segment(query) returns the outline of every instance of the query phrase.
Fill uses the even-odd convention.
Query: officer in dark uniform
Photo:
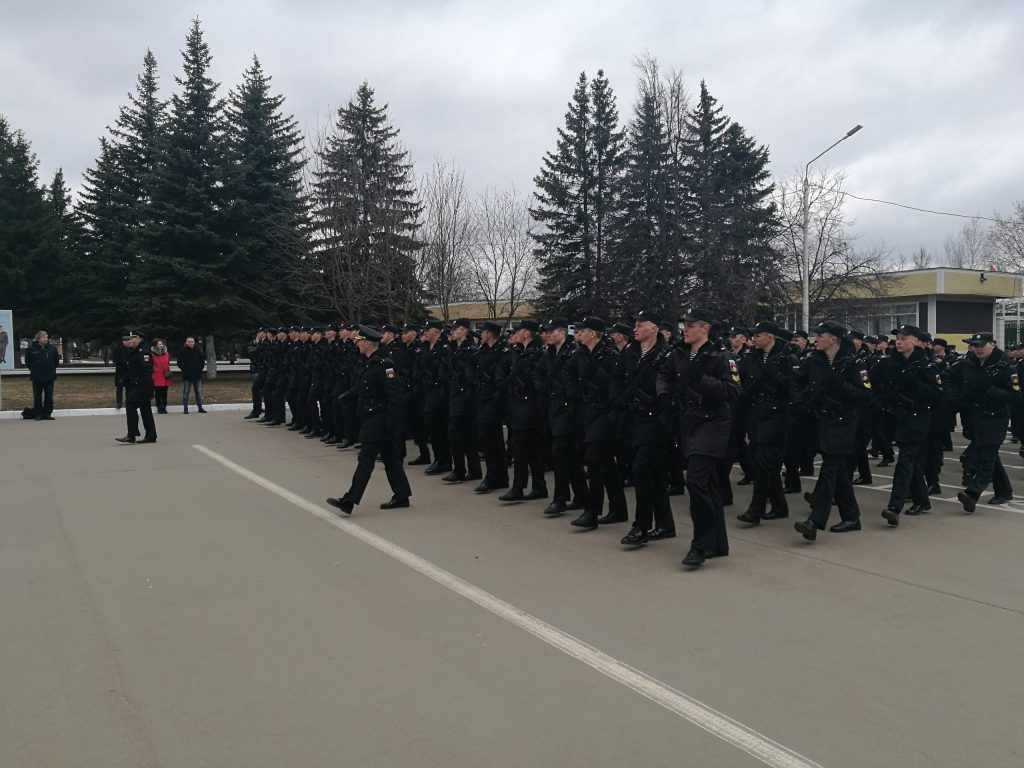
[[[855,442],[859,408],[871,399],[871,385],[867,369],[857,362],[851,342],[846,337],[846,329],[840,324],[828,321],[818,325],[816,350],[809,355],[795,381],[794,401],[807,405],[807,412],[817,417],[818,443],[823,460],[813,493],[805,495],[813,507],[808,520],[796,522],[794,528],[808,540],[815,540],[818,530],[823,530],[827,524],[833,499],[839,508],[841,522],[831,527],[830,531],[839,533],[861,530],[860,511],[854,493],[847,461]]]
[[[587,483],[583,465],[582,431],[579,427],[577,410],[578,380],[571,362],[576,346],[574,341],[568,338],[568,320],[557,316],[548,322],[548,343],[537,369],[538,389],[544,388],[546,393],[547,415],[554,472],[554,490],[552,501],[544,511],[544,515],[555,516],[563,514],[567,509],[584,509],[587,496]],[[575,502],[570,506],[570,488]]]
[[[151,403],[154,394],[153,375],[153,364],[149,351],[140,348],[141,336],[133,331],[128,331],[123,338],[130,351],[126,361],[127,372],[125,378],[125,403],[127,407],[127,436],[114,439],[120,443],[135,444],[139,433],[138,424],[140,411],[145,432],[144,438],[139,443],[156,443],[157,437]]]
[[[266,346],[267,328],[260,328],[247,348],[251,383],[252,411],[243,418],[249,420],[260,418],[263,412],[262,397],[262,392],[264,384],[264,371],[262,365],[262,359]]]
[[[418,450],[418,455],[407,463],[411,466],[420,465],[428,466],[431,462],[429,446],[423,425],[423,396],[419,381],[418,367],[421,350],[419,339],[422,329],[419,325],[406,324],[392,345],[390,353],[395,361],[406,388],[404,415],[404,426],[405,432],[401,452],[404,458],[406,452],[405,439],[412,439]]]
[[[573,389],[579,393],[584,449],[584,461],[588,486],[584,511],[570,524],[590,531],[600,525],[628,521],[628,512],[622,482],[615,459],[618,412],[611,409],[618,395],[621,381],[620,356],[614,346],[604,342],[605,322],[599,317],[587,317],[575,326],[576,349],[569,363],[571,373],[575,378]],[[609,502],[608,515],[601,516],[606,491]]]
[[[509,440],[513,458],[513,480],[510,489],[498,499],[503,502],[517,502],[548,498],[544,464],[542,390],[538,389],[538,380],[535,373],[543,353],[539,323],[531,319],[523,319],[515,329],[508,358],[506,379],[501,383],[509,395]],[[532,490],[527,494],[525,490],[528,481],[532,481]]]
[[[425,474],[432,475],[444,474],[451,471],[451,454],[448,436],[448,406],[447,375],[450,347],[443,338],[443,323],[433,320],[426,324],[422,335],[423,343],[418,361],[419,384],[423,391],[424,402],[423,411],[423,424],[433,452],[434,461],[425,470]]]
[[[481,343],[476,352],[476,391],[477,403],[476,412],[478,444],[484,458],[486,473],[481,483],[473,490],[480,494],[509,487],[508,465],[502,423],[506,412],[507,398],[501,384],[507,376],[505,369],[507,354],[501,337],[502,327],[495,321],[482,322],[479,330]]]
[[[618,430],[615,453],[617,467],[624,487],[632,487],[632,455],[631,420],[628,410],[620,410],[618,414]],[[635,343],[632,326],[621,323],[615,323],[611,327],[608,337],[620,357],[619,363],[620,369],[624,359],[623,356],[628,346]]]
[[[742,474],[736,485],[749,485],[752,481],[752,469],[750,449],[747,439],[749,423],[749,403],[741,399],[733,405],[730,424],[730,431],[726,458],[720,465],[719,488],[721,492],[724,506],[733,505],[733,494],[730,480],[730,476],[733,465],[739,463]],[[751,334],[750,329],[741,325],[735,325],[728,330],[728,348],[725,353],[736,365],[742,372],[745,360],[751,353],[749,342]]]
[[[310,337],[307,345],[305,366],[306,372],[306,403],[305,407],[306,419],[305,424],[300,433],[308,439],[319,438],[323,436],[324,422],[320,410],[320,402],[323,396],[327,352],[328,346],[324,336],[325,328],[317,326],[310,328]]]
[[[477,444],[476,399],[476,375],[477,353],[471,338],[471,322],[467,319],[461,318],[455,320],[450,331],[450,351],[445,360],[448,398],[448,441],[451,448],[452,468],[450,473],[441,478],[443,482],[453,483],[482,479],[482,471]]]
[[[282,328],[273,329],[274,340],[268,352],[267,371],[265,382],[266,413],[258,422],[271,426],[278,426],[284,424],[286,416],[285,407],[285,394],[287,387],[286,359],[288,347],[287,330]]]
[[[112,359],[115,369],[115,407],[120,410],[123,406],[123,400],[125,385],[125,380],[127,376],[127,360],[131,353],[131,349],[122,336],[122,339],[114,349],[112,355]]]
[[[871,442],[873,455],[882,457],[877,466],[884,469],[896,461],[893,447],[893,425],[885,420],[883,415],[878,411],[873,421],[874,431]],[[890,351],[888,335],[881,334],[877,338],[875,349],[867,362],[868,371],[888,358]],[[872,406],[880,410],[880,405],[876,404]]]
[[[1020,379],[1004,352],[996,347],[992,333],[977,333],[965,340],[969,349],[968,354],[950,369],[950,382],[964,422],[964,435],[970,442],[965,458],[965,472],[969,481],[965,490],[958,493],[957,497],[966,512],[973,513],[982,494],[992,482],[995,494],[987,503],[1000,504],[1013,498],[1011,485],[999,457],[999,450],[1005,438],[1012,409],[1020,400]]]
[[[695,309],[683,317],[685,348],[676,349],[661,366],[657,376],[657,393],[663,408],[670,408],[673,401],[681,403],[680,430],[687,464],[686,483],[690,499],[690,511],[694,529],[690,549],[682,561],[683,565],[694,567],[703,564],[708,557],[727,556],[729,551],[720,483],[721,466],[728,458],[732,405],[740,396],[740,377],[737,364],[727,353],[716,349],[709,336],[715,319],[709,310]]]
[[[658,399],[657,374],[671,352],[658,330],[662,317],[654,311],[645,309],[634,317],[634,344],[628,346],[622,360],[622,385],[618,401],[631,417],[632,471],[636,500],[633,527],[620,542],[627,546],[640,546],[649,541],[675,537],[675,526],[666,483],[666,445],[672,420],[671,397]]]
[[[855,470],[858,474],[853,480],[853,485],[870,485],[874,483],[868,453],[868,447],[874,428],[874,420],[877,414],[876,409],[869,403],[858,415],[858,428],[853,452],[850,457],[850,470],[852,474]],[[871,351],[866,342],[865,334],[858,330],[851,330],[848,335],[852,343],[858,363],[866,368],[871,374],[871,367],[869,363]]]
[[[789,510],[780,475],[784,458],[795,359],[788,351],[788,346],[780,328],[774,322],[766,321],[757,324],[753,329],[753,349],[740,366],[742,385],[742,401],[746,401],[749,418],[750,443],[752,452],[753,480],[752,498],[748,509],[737,517],[740,521],[752,525],[758,525],[760,521],[787,518]],[[772,508],[768,512],[768,501]]]
[[[790,424],[786,450],[784,488],[785,493],[798,493],[801,489],[801,476],[813,476],[813,458],[816,452],[815,440],[817,427],[813,414],[807,412],[805,405],[801,403],[792,403],[790,410]],[[797,371],[802,367],[810,351],[808,347],[808,333],[802,330],[795,330],[791,335],[788,352],[796,361]]]
[[[355,336],[355,343],[365,363],[359,371],[357,379],[345,395],[347,399],[356,399],[359,415],[359,440],[361,444],[358,455],[358,462],[349,491],[340,498],[328,498],[327,503],[349,515],[355,506],[359,504],[374,469],[377,457],[381,456],[393,496],[390,500],[381,504],[380,509],[407,507],[412,494],[399,454],[399,445],[403,436],[401,420],[405,391],[394,362],[381,348],[381,333],[368,326],[358,326]]]
[[[332,398],[335,373],[335,361],[338,347],[337,340],[338,326],[333,324],[325,327],[323,339],[323,350],[320,362],[320,392],[317,404],[321,420],[321,427],[319,437],[320,441],[326,443],[335,434],[334,413]]]
[[[888,504],[881,514],[892,527],[898,526],[905,502],[909,496],[913,507],[906,513],[916,515],[931,509],[924,477],[924,461],[925,443],[928,437],[932,409],[940,404],[942,393],[938,371],[918,342],[924,332],[914,326],[905,325],[896,330],[896,353],[888,357],[870,370],[870,378],[875,395],[882,404],[884,417],[894,423],[894,438],[899,450]]]

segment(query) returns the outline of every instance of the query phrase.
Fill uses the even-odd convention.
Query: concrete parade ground
[[[346,491],[356,454],[243,420],[241,411],[158,416],[158,444],[127,446],[113,441],[125,433],[124,416],[73,416],[50,422],[0,420],[0,768],[298,768],[326,766],[547,767],[771,766],[1009,768],[1024,765],[1024,463],[1010,443],[1002,455],[1021,501],[965,515],[955,498],[961,471],[955,454],[946,453],[942,496],[933,498],[933,511],[890,529],[880,517],[892,468],[876,470],[874,488],[858,488],[864,530],[805,542],[792,528],[808,509],[800,495],[790,495],[791,517],[748,528],[734,520],[750,498],[750,486],[736,488],[736,505],[727,509],[731,554],[691,572],[678,565],[691,536],[687,497],[672,497],[679,537],[628,551],[618,544],[627,523],[582,533],[569,526],[570,516],[546,520],[541,502],[502,506],[494,496],[474,496],[471,482],[452,487],[407,467],[414,493],[411,509],[380,511],[390,494],[380,465],[352,518],[339,519],[323,501]]]

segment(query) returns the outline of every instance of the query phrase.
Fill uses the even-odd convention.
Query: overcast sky
[[[693,89],[704,78],[725,112],[770,148],[774,174],[789,175],[859,122],[865,129],[827,155],[828,164],[847,171],[849,192],[921,207],[978,215],[1006,212],[1024,195],[1024,4],[1010,1],[710,2],[643,0],[455,0],[447,1],[231,0],[162,3],[83,0],[0,1],[0,112],[31,141],[46,179],[61,165],[73,187],[96,157],[99,139],[134,86],[147,47],[156,55],[165,97],[181,69],[180,53],[191,18],[199,16],[213,55],[213,73],[226,95],[256,52],[289,110],[307,130],[327,120],[365,78],[387,104],[421,172],[437,155],[460,163],[473,190],[514,185],[529,192],[543,154],[552,148],[578,73],[604,68],[618,97],[621,117],[630,116],[635,88],[634,56],[649,51],[666,68],[680,68]],[[861,244],[880,241],[908,254],[923,245],[936,252],[965,221],[850,200]]]

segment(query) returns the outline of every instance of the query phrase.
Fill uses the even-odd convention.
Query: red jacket
[[[158,354],[150,350],[153,367],[153,385],[156,387],[168,387],[172,382],[170,374],[170,361],[168,353]]]

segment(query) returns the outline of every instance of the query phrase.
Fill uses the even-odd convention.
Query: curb
[[[110,408],[74,409],[54,409],[53,417],[100,416],[107,415],[121,415],[125,414],[125,408],[118,409]],[[225,403],[223,404],[208,404],[203,407],[208,411],[235,411],[252,409],[252,403]],[[22,419],[21,411],[1,411],[0,420],[15,419]],[[183,413],[183,406],[177,406],[169,405],[167,411],[174,413]]]

